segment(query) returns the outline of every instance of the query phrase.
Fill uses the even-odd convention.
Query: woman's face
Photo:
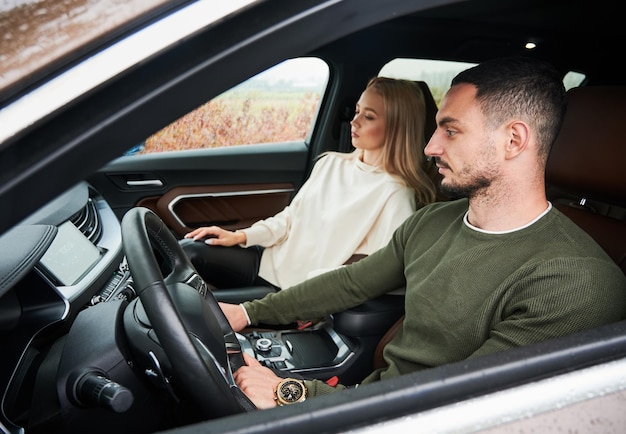
[[[356,105],[356,109],[354,117],[351,122],[351,131],[352,145],[356,148],[374,154],[379,154],[382,150],[385,138],[386,118],[382,96],[373,88],[369,86],[361,95]]]

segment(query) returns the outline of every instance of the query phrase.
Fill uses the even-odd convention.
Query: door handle
[[[157,179],[148,179],[144,180],[127,180],[126,183],[128,187],[147,187],[145,186],[154,187],[161,187],[163,186],[163,182],[161,180]]]

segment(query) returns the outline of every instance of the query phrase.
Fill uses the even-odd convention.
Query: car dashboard
[[[0,266],[0,338],[3,352],[0,382],[3,392],[0,425],[7,432],[17,432],[32,423],[34,403],[41,403],[39,384],[46,381],[42,374],[54,379],[55,373],[45,368],[58,342],[63,341],[84,311],[113,305],[125,306],[138,298],[124,252],[120,221],[104,197],[88,183],[81,182],[33,214],[0,238],[0,249],[12,255],[5,255]],[[364,351],[358,336],[350,336],[355,320],[349,313],[341,313],[345,316],[337,322],[333,316],[304,324],[291,325],[284,328],[262,328],[246,330],[236,334],[242,350],[271,368],[314,378],[326,379],[340,374],[346,379],[351,371],[355,381],[371,368],[367,364],[359,366],[364,357],[371,361],[371,352]],[[90,333],[95,333],[92,340],[108,339],[104,334],[117,335],[116,329],[107,324],[106,316],[97,320],[99,325],[89,325]],[[191,281],[187,283],[203,294],[207,285],[196,275],[204,291]],[[363,321],[363,312],[356,312],[357,324]],[[106,350],[92,357],[107,359]],[[44,418],[46,412],[38,409],[36,418]],[[133,363],[132,358],[125,361],[130,367]]]
[[[122,241],[119,221],[105,199],[95,190],[86,183],[80,183],[63,194],[32,215],[14,229],[24,233],[32,227],[45,226],[56,228],[55,237],[42,245],[45,249],[42,256],[34,265],[32,270],[28,267],[19,273],[35,272],[67,303],[81,305],[97,294],[90,294],[90,289],[101,285],[104,278],[112,282],[119,282],[121,263],[123,259]]]
[[[30,405],[29,399],[34,387],[33,371],[38,365],[50,342],[67,331],[76,315],[85,308],[109,300],[135,297],[132,280],[124,258],[119,220],[104,198],[88,184],[83,182],[75,186],[30,216],[0,238],[0,250],[13,253],[3,255],[3,262],[0,266],[0,335],[3,351],[0,383],[5,394],[2,399],[2,418],[19,421]],[[3,420],[3,424],[10,426],[9,420]]]

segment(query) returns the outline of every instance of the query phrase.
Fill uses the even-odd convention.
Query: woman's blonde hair
[[[424,95],[417,83],[409,80],[395,79],[384,77],[374,77],[368,83],[366,88],[372,88],[382,96],[386,122],[385,136],[380,165],[382,169],[402,180],[406,185],[414,190],[418,208],[436,201],[436,188],[426,169],[426,162],[423,151],[425,147],[425,121],[426,109]],[[361,150],[355,150],[353,154],[359,155]]]

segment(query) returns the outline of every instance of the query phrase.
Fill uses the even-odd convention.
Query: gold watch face
[[[305,387],[303,383],[297,380],[288,379],[283,381],[278,385],[277,392],[278,400],[285,404],[290,404],[303,401],[306,397]]]

